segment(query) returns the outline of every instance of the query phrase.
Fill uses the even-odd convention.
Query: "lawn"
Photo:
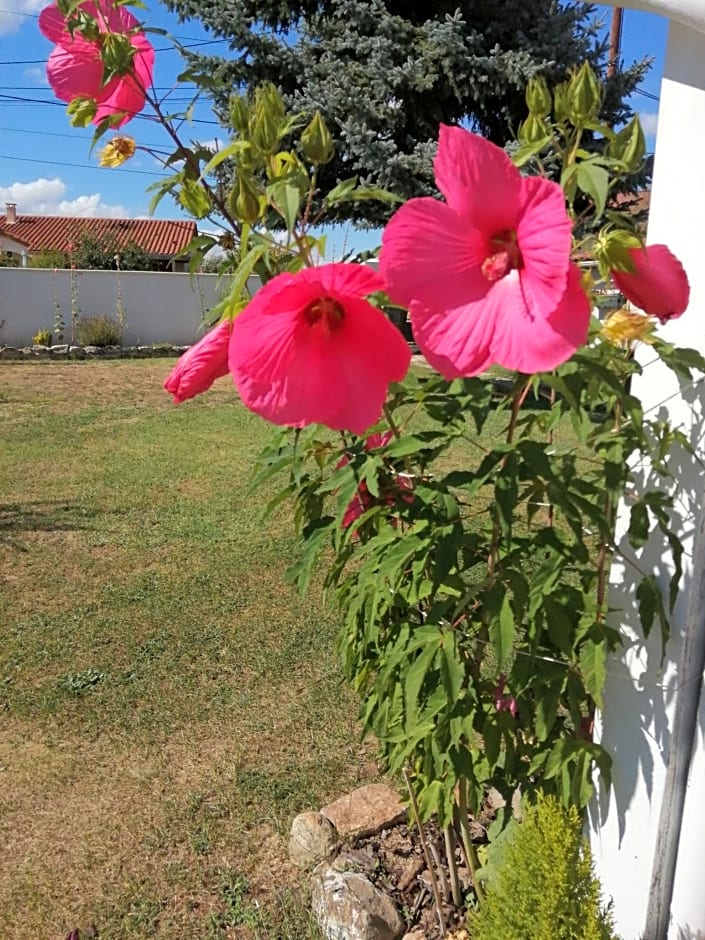
[[[0,480],[0,624],[0,904],[3,940],[61,940],[71,929],[95,925],[101,940],[163,938],[206,940],[314,940],[318,935],[306,911],[304,882],[287,860],[286,837],[293,816],[378,777],[373,744],[360,744],[356,702],[341,680],[335,652],[336,614],[315,585],[303,600],[283,577],[297,550],[287,507],[263,522],[262,509],[272,493],[249,488],[254,458],[271,434],[267,425],[241,407],[227,377],[201,398],[175,409],[160,386],[173,361],[6,364],[0,367]],[[507,416],[493,414],[486,433],[499,434]],[[450,459],[478,460],[478,450],[469,447]]]
[[[0,850],[1,936],[18,940],[51,940],[94,923],[101,939],[266,937],[299,940],[314,937],[286,851],[286,832],[292,816],[377,776],[373,750],[359,743],[355,702],[341,681],[334,652],[336,617],[316,589],[303,601],[282,577],[296,549],[286,510],[264,524],[260,513],[267,494],[247,490],[253,459],[271,432],[239,404],[227,378],[201,399],[175,409],[160,387],[170,361],[5,365],[0,374],[0,421],[2,428],[0,520]]]

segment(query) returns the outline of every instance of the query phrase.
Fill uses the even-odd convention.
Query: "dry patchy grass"
[[[292,815],[376,774],[369,749],[359,745],[354,703],[340,681],[334,650],[335,615],[316,591],[303,602],[283,578],[295,549],[286,512],[262,523],[263,493],[254,498],[247,488],[253,458],[270,432],[239,405],[226,379],[200,400],[174,410],[161,388],[169,361],[4,365],[0,372],[0,425],[2,429],[0,527],[0,823],[2,935],[22,940],[54,940],[76,926],[95,924],[101,938],[275,938],[301,940],[315,936],[286,856],[285,833]]]

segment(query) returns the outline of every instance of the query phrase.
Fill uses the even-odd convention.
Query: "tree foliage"
[[[404,197],[434,193],[431,166],[440,122],[467,123],[501,145],[514,138],[525,111],[523,91],[530,77],[541,74],[553,85],[585,59],[597,66],[604,64],[606,49],[598,33],[593,4],[559,4],[552,0],[498,0],[492,4],[471,0],[443,0],[429,5],[425,0],[301,0],[292,4],[271,0],[164,0],[183,18],[198,17],[215,35],[230,39],[233,57],[190,55],[193,75],[202,86],[210,88],[225,113],[222,88],[247,91],[266,80],[280,87],[289,106],[308,112],[321,111],[341,147],[320,178],[322,189],[356,173],[367,183],[389,189]],[[635,88],[648,65],[642,61],[608,81],[601,118],[609,123],[621,122],[629,114],[623,98]],[[375,223],[387,219],[391,208],[367,203],[342,206],[337,216]]]

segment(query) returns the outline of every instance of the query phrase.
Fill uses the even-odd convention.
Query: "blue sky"
[[[57,104],[47,83],[43,65],[52,47],[39,32],[36,17],[47,0],[0,0],[0,212],[6,201],[17,202],[18,212],[72,215],[133,216],[146,215],[149,199],[145,192],[146,186],[160,178],[159,168],[149,154],[141,153],[122,169],[100,169],[95,156],[89,156],[90,130],[71,129],[62,104]],[[625,63],[644,56],[654,57],[653,67],[632,103],[641,114],[649,146],[653,150],[659,91],[667,33],[667,21],[654,15],[625,10],[622,53]],[[181,24],[160,5],[152,2],[142,18],[151,25],[163,28],[186,43],[201,43],[210,38],[196,21]],[[156,57],[154,83],[163,94],[173,87],[182,61],[175,51],[162,51]],[[205,103],[195,110],[196,123],[185,132],[191,140],[212,141],[220,131]],[[158,126],[145,118],[132,121],[127,128],[139,141],[163,149],[166,139]],[[329,241],[329,256],[346,240],[346,247],[373,247],[374,235],[336,231]],[[155,213],[160,218],[180,218],[179,209],[166,198]],[[226,43],[204,45],[204,50],[228,52]],[[173,91],[175,106],[184,100],[184,90]],[[159,37],[153,37],[157,49],[167,49],[168,43]],[[602,16],[607,24],[611,8],[601,6]]]

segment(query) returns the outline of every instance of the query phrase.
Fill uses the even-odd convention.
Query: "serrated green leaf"
[[[603,708],[603,695],[606,676],[607,644],[603,641],[597,643],[587,639],[580,648],[580,666],[585,687],[596,703],[599,708]]]

